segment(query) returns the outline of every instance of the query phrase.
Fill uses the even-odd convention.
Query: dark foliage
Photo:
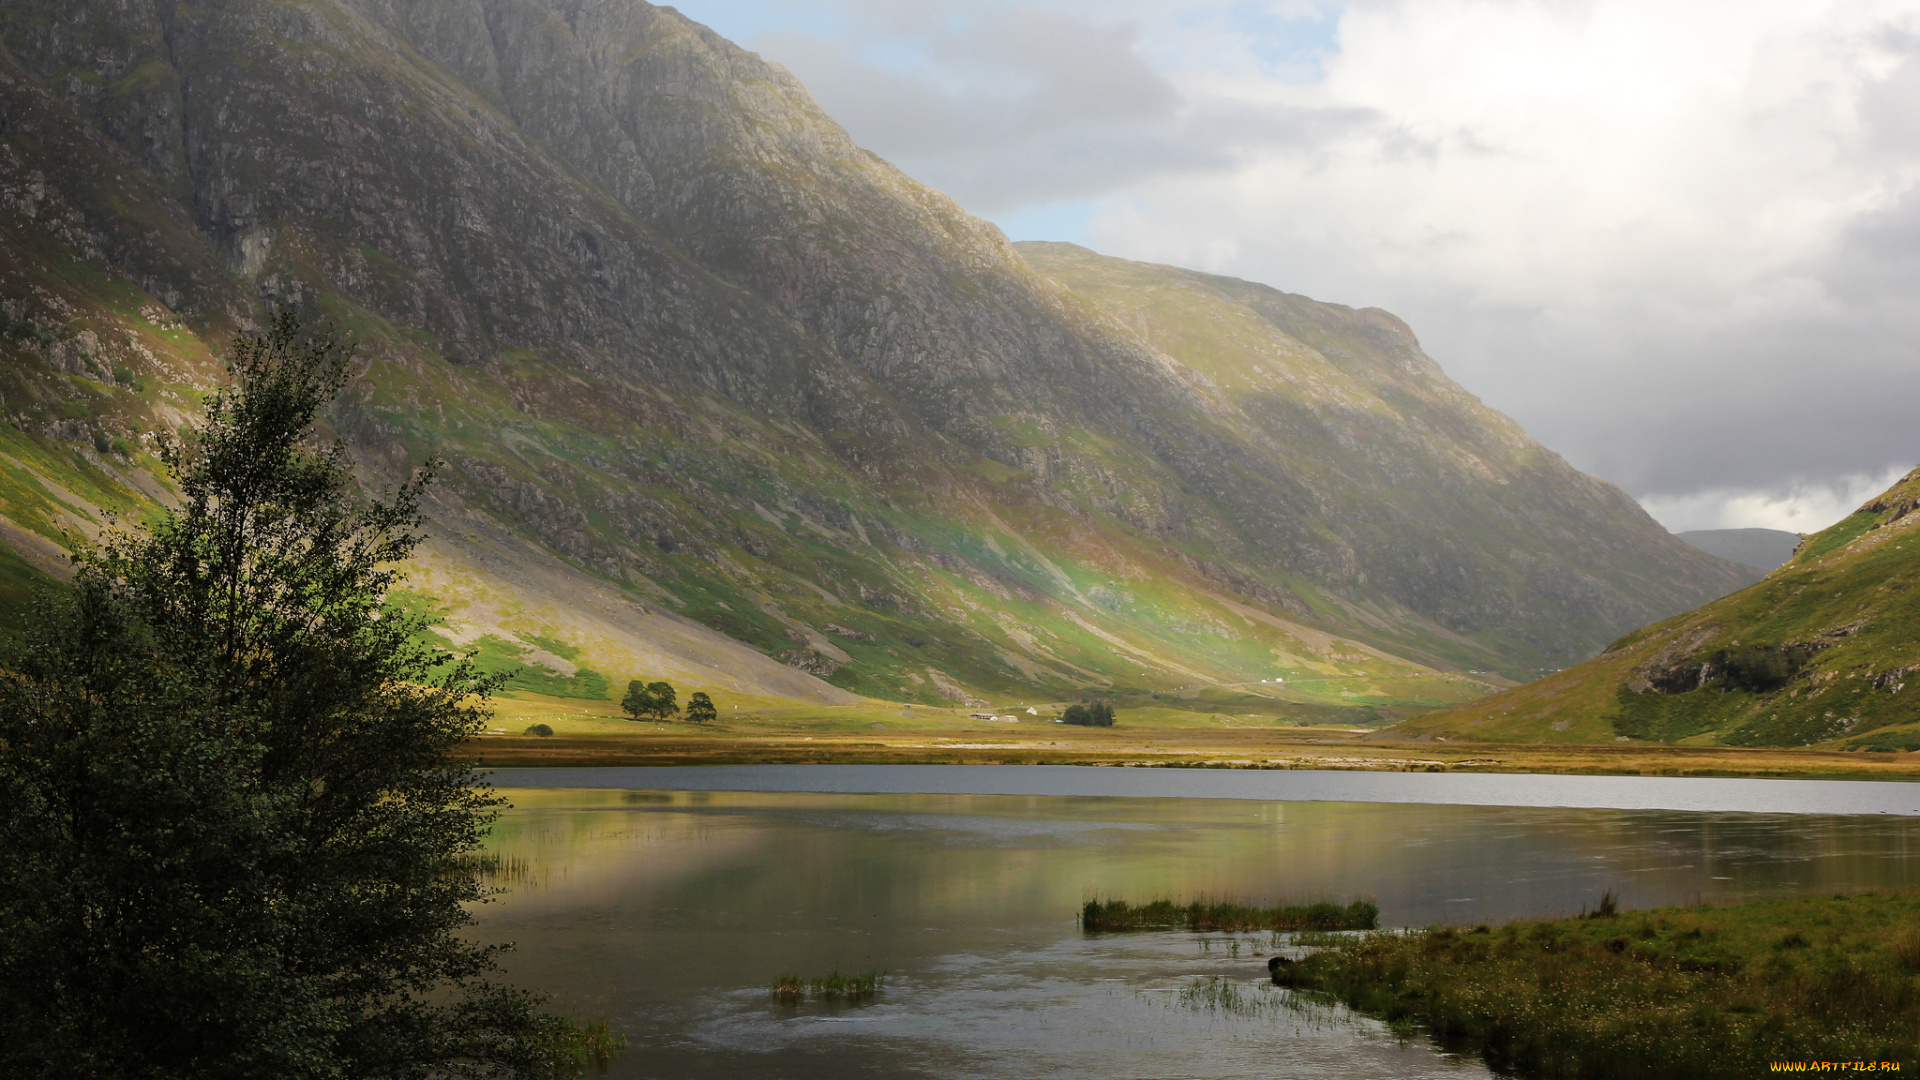
[[[1068,707],[1063,714],[1062,719],[1064,723],[1083,726],[1113,727],[1115,718],[1114,711],[1109,703],[1102,701],[1096,701],[1090,704],[1077,704]]]
[[[639,720],[650,716],[650,699],[641,680],[630,680],[626,693],[621,702],[621,708],[631,720]]]
[[[668,683],[660,681],[644,684],[639,680],[631,680],[622,703],[622,708],[630,719],[637,720],[644,718],[665,719],[678,711],[676,690]]]
[[[344,450],[312,448],[314,418],[345,382],[346,351],[283,316],[263,336],[236,341],[232,388],[210,397],[205,426],[164,451],[182,498],[146,530],[115,533],[83,559],[71,590],[41,599],[36,620],[0,675],[0,1010],[0,1076],[120,1078],[539,1076],[564,1068],[571,1025],[542,1015],[528,994],[487,984],[493,954],[455,936],[481,886],[457,861],[474,847],[497,802],[456,752],[486,721],[473,704],[490,686],[466,664],[417,644],[422,621],[382,602],[419,537],[418,501],[430,469],[377,502],[357,498]]]
[[[1768,692],[1782,687],[1806,665],[1810,651],[1786,646],[1743,646],[1715,651],[1709,661],[1710,669],[1718,673],[1722,689],[1754,692]]]
[[[695,692],[690,696],[686,709],[686,719],[691,722],[700,723],[714,721],[717,717],[717,709],[706,692]]]

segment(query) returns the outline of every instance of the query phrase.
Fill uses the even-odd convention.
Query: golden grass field
[[[1079,728],[1052,722],[1059,706],[1036,706],[1039,716],[1000,705],[991,711],[1020,718],[1013,722],[970,719],[971,709],[908,706],[872,701],[846,706],[802,705],[781,699],[721,699],[719,720],[710,724],[628,721],[613,704],[518,695],[494,700],[492,729],[471,744],[480,762],[492,766],[696,765],[772,763],[1063,764],[1661,775],[1920,779],[1920,753],[1873,753],[1687,746],[1457,743],[1395,739],[1392,732],[1333,726],[1277,726],[1274,716],[1213,714],[1165,708],[1127,709],[1111,729]],[[524,734],[534,724],[547,724],[555,734],[544,738]]]

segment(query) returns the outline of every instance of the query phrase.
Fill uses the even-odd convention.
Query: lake
[[[557,1007],[582,1017],[609,1017],[631,1047],[610,1071],[620,1077],[1456,1077],[1489,1075],[1476,1059],[1450,1056],[1338,1009],[1314,1008],[1265,983],[1265,957],[1286,943],[1267,934],[1082,934],[1073,918],[1087,897],[1374,898],[1388,926],[1571,914],[1612,888],[1632,907],[1919,885],[1920,784],[1032,767],[761,766],[678,769],[508,770],[493,779],[513,801],[488,843],[505,861],[507,895],[479,909],[481,939],[517,943],[506,964],[517,982],[555,994]],[[781,973],[822,974],[884,969],[886,990],[870,1005],[778,1004],[766,988]],[[1217,977],[1237,991],[1226,1005],[1193,994]]]

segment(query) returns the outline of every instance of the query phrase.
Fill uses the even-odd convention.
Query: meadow
[[[1222,700],[1216,709],[1122,706],[1114,728],[1083,728],[1052,722],[1068,703],[938,707],[869,701],[848,705],[797,704],[789,700],[715,694],[720,719],[710,723],[628,720],[613,703],[518,693],[495,700],[489,732],[469,742],[469,750],[490,766],[586,766],[811,763],[959,764],[1071,764],[1230,768],[1364,769],[1396,771],[1467,771],[1568,774],[1886,779],[1920,779],[1920,753],[1630,744],[1459,743],[1397,737],[1391,728],[1284,714],[1271,702],[1266,713],[1244,700]],[[525,734],[537,723],[549,726],[551,737]],[[1009,719],[977,720],[973,713],[989,713]]]

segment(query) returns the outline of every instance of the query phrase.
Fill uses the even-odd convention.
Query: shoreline
[[[688,730],[686,725],[660,725],[660,729],[620,735],[480,736],[466,744],[473,759],[487,768],[816,764],[965,765],[1067,765],[1173,769],[1284,770],[1913,781],[1920,780],[1920,753],[1878,753],[1684,746],[1395,742],[1355,733],[1284,734],[1273,730],[1108,729],[1085,731],[935,733],[928,731],[778,733],[721,729]]]

